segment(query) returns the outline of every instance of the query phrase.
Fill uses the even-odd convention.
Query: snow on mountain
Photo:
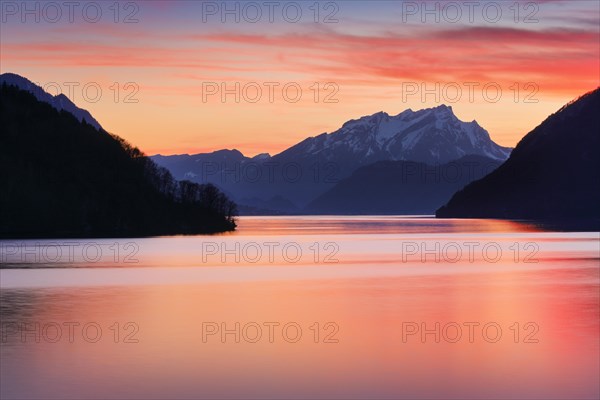
[[[332,133],[309,138],[284,152],[285,156],[313,155],[325,160],[334,160],[340,157],[350,157],[362,160],[361,164],[382,160],[404,160],[422,162],[429,164],[439,164],[458,159],[466,155],[479,155],[502,161],[508,158],[511,149],[497,145],[491,139],[488,132],[475,121],[469,122],[460,121],[454,114],[451,107],[442,105],[437,107],[415,111],[408,109],[394,117],[382,112],[346,122],[340,129]]]
[[[101,125],[92,116],[87,110],[79,108],[62,93],[54,96],[46,92],[39,86],[19,75],[11,73],[5,73],[0,75],[0,84],[14,85],[33,94],[38,100],[49,104],[58,111],[64,110],[75,116],[80,122],[84,120],[89,124],[93,126],[98,130],[102,129]]]

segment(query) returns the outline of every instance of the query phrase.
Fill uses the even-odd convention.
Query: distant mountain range
[[[443,106],[416,111],[407,110],[393,117],[382,112],[347,122],[338,131],[308,138],[273,157],[265,153],[250,159],[237,150],[221,150],[213,153],[167,156],[158,155],[151,158],[158,164],[170,170],[177,179],[189,179],[196,182],[210,182],[220,187],[239,204],[277,213],[305,213],[314,207],[305,208],[314,200],[354,173],[359,168],[381,161],[407,161],[434,166],[442,165],[469,156],[483,157],[493,162],[502,162],[509,156],[511,149],[497,145],[476,121],[462,122],[455,116],[451,107]],[[394,213],[409,212],[398,204],[399,208],[388,210]],[[429,208],[429,213],[433,213],[436,208]],[[345,212],[358,213],[357,209]],[[383,188],[378,192],[385,194]]]
[[[35,96],[37,100],[50,104],[54,108],[59,111],[64,110],[75,116],[79,122],[83,121],[99,130],[102,129],[101,125],[92,116],[88,111],[78,107],[62,93],[54,96],[44,91],[43,88],[37,85],[25,78],[19,75],[11,73],[5,73],[0,75],[0,86],[4,83],[15,86],[31,93]]]
[[[317,212],[315,199],[332,189],[341,181],[351,176],[357,169],[381,161],[405,161],[437,166],[469,156],[484,157],[492,161],[504,161],[512,150],[493,143],[487,131],[475,122],[462,122],[453,114],[452,107],[442,106],[418,111],[406,110],[394,117],[382,112],[346,122],[340,129],[330,134],[325,133],[305,140],[272,157],[266,153],[250,158],[235,150],[222,150],[204,154],[165,156],[157,155],[152,158],[157,164],[168,169],[177,180],[187,180],[201,184],[210,183],[216,185],[237,202],[244,213],[298,213]],[[78,107],[63,94],[53,96],[26,78],[12,73],[0,74],[0,84],[13,85],[34,95],[37,100],[49,104],[56,110],[70,113],[79,121],[90,125],[100,132],[104,132],[97,120],[87,111]],[[405,202],[399,202],[397,208],[387,208],[390,213],[407,213],[410,209]],[[357,208],[351,210],[346,207],[344,212],[357,213],[365,207],[355,203]],[[434,212],[433,204],[439,205],[438,197],[426,211]],[[390,185],[396,187],[398,182],[389,181]],[[372,169],[372,173],[381,173],[380,169]],[[385,197],[386,193],[383,187],[379,192]],[[334,192],[322,198],[335,197]],[[388,176],[393,177],[395,171],[390,171]],[[380,176],[376,181],[382,181]]]
[[[523,138],[503,165],[482,179],[472,183],[454,195],[448,203],[437,211],[437,216],[447,218],[500,218],[560,221],[577,226],[586,225],[600,226],[600,89],[596,89],[561,108]]]
[[[154,156],[152,161],[122,139],[105,132],[89,112],[79,108],[64,96],[52,96],[25,78],[12,74],[1,74],[0,79],[2,94],[0,101],[0,170],[4,187],[0,195],[0,235],[15,234],[25,236],[37,233],[44,235],[118,235],[209,232],[233,229],[236,205],[226,197],[234,198],[244,214],[432,214],[445,218],[494,218],[560,221],[562,226],[579,228],[590,224],[596,230],[600,225],[600,113],[600,88],[566,105],[525,136],[514,150],[497,145],[477,123],[459,121],[450,107],[442,106],[417,111],[407,110],[395,116],[379,113],[348,122],[335,132],[308,138],[274,156],[264,153],[251,158],[236,150],[224,150],[192,155]]]

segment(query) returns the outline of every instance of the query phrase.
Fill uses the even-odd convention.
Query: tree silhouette
[[[49,237],[104,236],[139,236],[173,234],[211,233],[235,229],[236,206],[215,186],[175,180],[168,170],[158,166],[136,147],[119,137],[95,128],[84,121],[80,122],[70,113],[56,110],[48,104],[39,101],[31,94],[16,87],[3,84],[0,89],[0,180],[3,186],[0,192],[0,236],[7,237],[45,236]]]

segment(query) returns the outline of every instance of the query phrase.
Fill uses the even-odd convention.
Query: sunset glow
[[[0,9],[0,399],[600,399],[600,17],[599,0],[348,0],[4,1]]]
[[[271,22],[266,7],[257,21],[255,11],[238,2],[238,15],[223,14],[221,2],[190,2],[152,1],[135,3],[137,8],[127,8],[121,3],[118,15],[103,2],[101,19],[95,23],[87,22],[79,8],[74,10],[72,23],[66,7],[58,19],[55,10],[40,3],[40,23],[33,23],[36,16],[24,14],[19,2],[4,2],[0,40],[1,73],[13,72],[27,77],[55,95],[60,89],[79,106],[90,111],[108,131],[119,135],[149,154],[169,154],[203,152],[235,147],[248,156],[263,152],[277,153],[307,137],[336,130],[347,120],[381,111],[395,115],[408,108],[415,110],[445,103],[464,121],[477,120],[499,145],[513,146],[544,118],[565,103],[599,85],[599,3],[592,1],[537,1],[537,10],[528,8],[529,1],[502,6],[502,19],[492,22],[493,9],[482,15],[485,3],[473,10],[473,20],[465,13],[454,23],[454,11],[448,9],[437,24],[434,17],[407,7],[407,2],[338,2],[337,10],[321,2],[318,18],[309,3],[302,3],[302,16],[296,23],[280,9],[274,9]],[[299,86],[303,94],[296,103],[290,100]],[[5,8],[7,3],[18,5],[16,10]],[[223,84],[229,94],[222,95]]]

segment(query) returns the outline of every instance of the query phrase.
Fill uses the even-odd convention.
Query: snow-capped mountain
[[[488,132],[475,121],[469,122],[460,121],[449,106],[442,105],[437,107],[415,111],[409,109],[395,116],[382,112],[346,122],[340,129],[332,133],[309,138],[282,153],[286,157],[316,156],[323,161],[335,161],[350,158],[364,165],[381,160],[401,160],[421,162],[432,165],[436,165],[452,161],[468,155],[477,155],[503,161],[508,158],[511,149],[497,145],[491,139]]]
[[[462,122],[454,115],[451,107],[441,106],[417,111],[407,110],[393,117],[382,112],[347,122],[337,131],[308,138],[276,155],[261,154],[250,159],[236,150],[224,150],[207,154],[152,157],[156,163],[167,168],[179,179],[189,179],[200,183],[209,182],[218,186],[243,206],[246,199],[253,199],[253,205],[260,208],[267,208],[274,203],[272,199],[284,199],[294,204],[293,209],[301,208],[361,167],[380,161],[412,161],[429,165],[441,165],[469,156],[477,156],[502,163],[509,156],[511,149],[497,145],[490,138],[489,133],[475,122]],[[292,207],[276,210],[290,212]],[[258,204],[257,199],[265,200],[265,204]],[[279,200],[276,204],[285,204]]]
[[[19,75],[11,73],[5,73],[0,75],[0,85],[4,83],[16,86],[31,93],[40,101],[46,102],[59,111],[64,110],[75,116],[80,122],[84,120],[89,124],[93,126],[98,130],[102,129],[101,125],[92,116],[87,110],[78,107],[62,93],[55,96],[52,95],[43,90],[44,89],[25,78]]]

